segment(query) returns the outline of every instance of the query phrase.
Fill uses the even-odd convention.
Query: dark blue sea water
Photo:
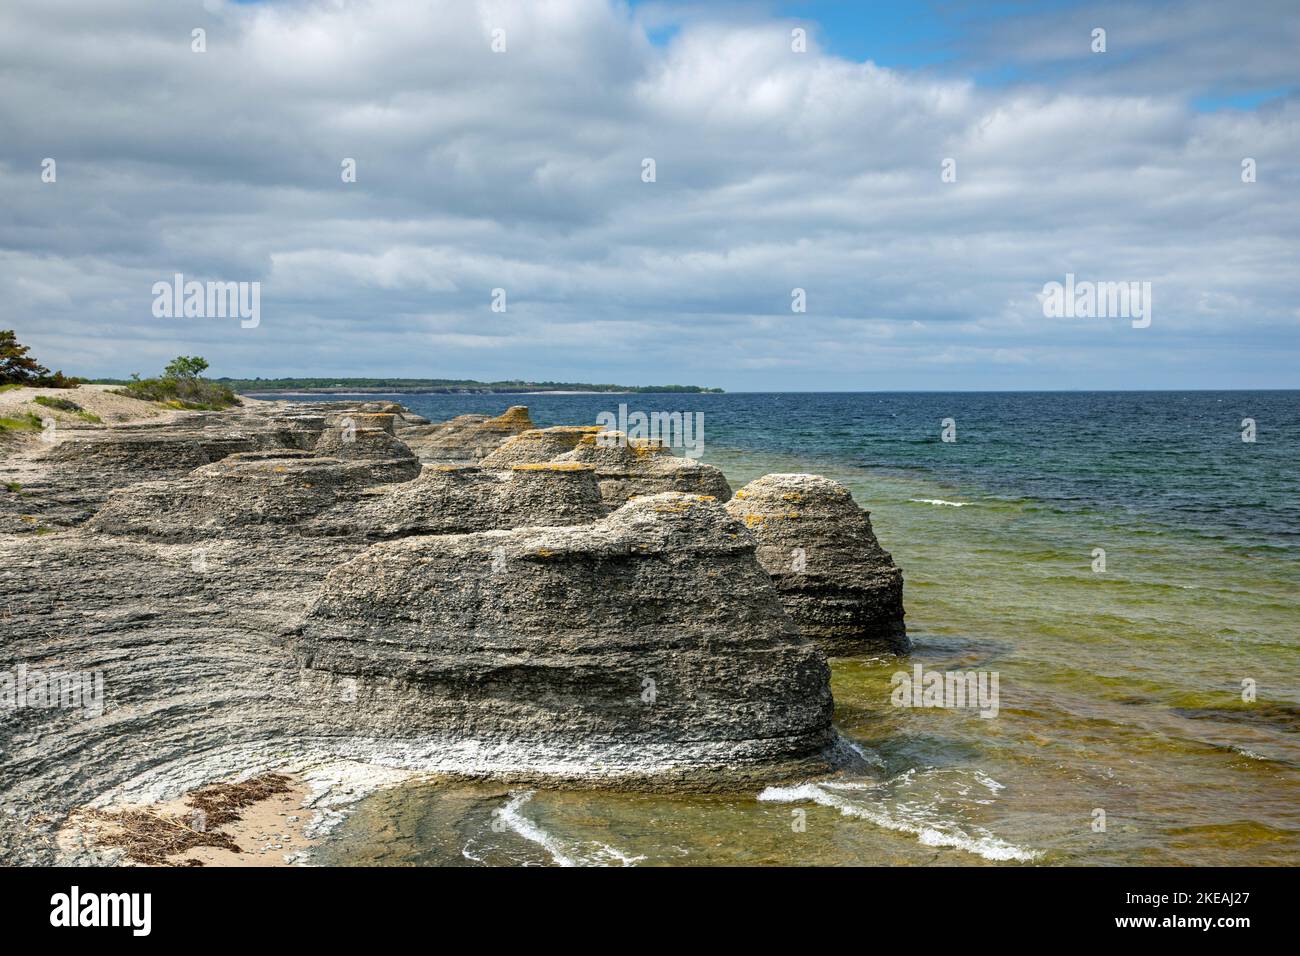
[[[994,495],[1033,499],[1063,510],[1095,510],[1228,540],[1239,546],[1293,554],[1300,540],[1300,391],[1189,391],[1185,392],[843,393],[412,395],[390,396],[435,422],[468,413],[498,414],[511,404],[526,404],[538,426],[595,422],[599,413],[619,410],[703,412],[706,462],[711,448],[781,454],[805,462],[808,471],[834,464],[866,467],[884,473],[915,474]],[[941,441],[942,419],[955,420],[956,442]],[[1242,441],[1243,419],[1256,422],[1256,441]]]

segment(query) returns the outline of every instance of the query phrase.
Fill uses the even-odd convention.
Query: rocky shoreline
[[[715,789],[825,773],[856,758],[834,732],[827,655],[906,649],[901,575],[845,488],[817,475],[769,475],[733,493],[720,470],[589,425],[536,429],[524,407],[432,424],[393,403],[249,401],[237,409],[82,430],[0,462],[0,610],[7,674],[102,675],[103,708],[31,705],[0,710],[0,853],[8,863],[113,858],[53,835],[77,807],[171,800],[203,784],[278,768],[303,775],[321,806],[418,774],[583,787]]]

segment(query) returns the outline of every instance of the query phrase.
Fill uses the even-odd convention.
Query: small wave
[[[940,506],[963,507],[970,503],[962,502],[955,502],[942,499],[916,498],[910,498],[909,501],[917,503],[922,503]]]
[[[564,867],[620,865],[630,866],[646,858],[643,856],[631,857],[604,843],[594,843],[595,849],[584,853],[580,848],[569,846],[528,819],[521,811],[523,806],[533,798],[535,790],[512,795],[510,801],[498,812],[498,819],[507,827],[521,837],[543,848],[558,866]]]
[[[883,759],[876,753],[858,744],[847,737],[841,738],[847,747],[868,764],[883,769],[885,766]]]
[[[878,790],[879,785],[853,782],[823,782],[765,788],[758,796],[759,801],[784,803],[808,801],[837,810],[844,816],[865,820],[881,828],[914,835],[922,846],[957,848],[992,861],[1008,861],[1029,862],[1041,856],[1041,851],[1028,850],[1002,840],[982,828],[972,826],[965,829],[950,821],[924,819],[925,813],[901,805],[890,809],[877,800],[868,801],[870,791]],[[975,779],[992,793],[1004,786],[981,772]],[[901,778],[909,781],[912,777],[912,771],[907,771]]]

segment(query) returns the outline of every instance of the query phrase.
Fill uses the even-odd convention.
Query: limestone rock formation
[[[411,425],[430,425],[429,420],[412,412],[400,403],[389,401],[369,401],[358,404],[349,410],[364,414],[370,414],[374,413],[394,415],[399,427]]]
[[[369,412],[357,411],[338,416],[331,424],[335,427],[351,427],[361,430],[381,430],[390,435],[396,436],[395,423],[398,416],[391,412]]]
[[[139,483],[113,492],[88,525],[95,531],[179,541],[193,540],[251,526],[294,525],[315,516],[344,497],[353,496],[379,481],[372,462],[316,457],[310,452],[284,450],[236,454],[198,469],[184,478]]]
[[[355,501],[343,501],[304,527],[307,533],[329,535],[355,535],[370,538],[390,538],[412,535],[445,534],[531,526],[573,525],[595,521],[607,514],[591,465],[543,463],[516,467],[509,472],[488,471],[472,465],[428,465],[415,481],[377,489]]]
[[[848,489],[831,479],[811,474],[769,474],[744,486],[726,506],[729,513],[744,523],[758,540],[758,557],[780,592],[782,603],[803,634],[833,656],[884,651],[902,652],[910,646],[905,632],[902,572],[875,539],[868,512],[858,507]]]
[[[670,757],[685,777],[708,767],[822,769],[833,739],[828,667],[820,650],[797,634],[755,555],[753,538],[718,503],[701,496],[667,493],[638,498],[596,524],[408,538],[376,545],[330,573],[292,640],[293,654],[314,678],[304,678],[326,696],[342,680],[352,681],[361,706],[337,714],[336,732],[451,734],[463,741],[508,741],[526,765],[530,748],[561,748],[630,769]]]
[[[618,507],[634,496],[670,491],[706,495],[724,501],[731,497],[731,489],[722,472],[717,468],[689,459],[672,455],[661,443],[645,440],[627,439],[621,431],[604,431],[583,435],[574,450],[555,457],[555,461],[594,464],[603,497],[610,506]]]
[[[392,435],[392,416],[368,416],[382,420],[376,423],[377,427],[367,427],[367,415],[342,416],[321,434],[314,448],[316,455],[350,461],[365,462],[378,482],[396,482],[410,480],[420,474],[421,464],[409,446]]]
[[[212,434],[199,427],[189,430],[159,426],[135,429],[118,427],[97,432],[82,431],[49,448],[40,448],[31,460],[5,463],[3,482],[21,488],[21,492],[0,496],[0,532],[22,532],[79,524],[91,517],[113,489],[138,482],[177,476],[233,453],[255,449],[259,445],[252,432]]]
[[[403,415],[407,413],[407,409],[399,403],[388,401],[371,401],[369,402],[363,402],[357,405],[356,410],[362,413],[380,413],[393,414],[399,416]]]
[[[584,437],[597,434],[603,430],[601,426],[556,426],[544,429],[531,429],[520,433],[508,439],[479,462],[481,467],[489,469],[505,469],[515,465],[546,462],[574,449]]]
[[[327,422],[325,416],[305,413],[292,413],[271,417],[267,431],[256,435],[257,447],[261,449],[281,448],[288,449],[308,450],[314,447]]]
[[[439,424],[412,427],[404,430],[403,437],[423,461],[451,463],[456,462],[476,462],[494,450],[512,436],[534,428],[526,406],[513,406],[500,416],[464,415]]]
[[[422,467],[387,429],[354,403],[253,402],[226,413],[185,413],[142,427],[115,426],[0,463],[0,477],[22,489],[0,491],[0,626],[8,659],[35,670],[103,673],[104,711],[20,708],[0,720],[0,858],[18,846],[34,862],[59,862],[56,849],[32,836],[44,822],[123,788],[173,796],[196,785],[294,761],[336,760],[515,782],[580,782],[583,786],[733,787],[825,770],[834,738],[825,656],[795,628],[744,524],[706,496],[668,493],[642,496],[609,514],[598,462],[551,461],[500,469]],[[451,431],[495,432],[502,440],[532,424],[517,414],[491,428],[463,422]],[[605,482],[646,478],[625,462],[606,468]],[[351,416],[356,441],[344,442],[338,419]],[[636,461],[672,458],[633,448]],[[397,417],[398,437],[420,431]]]

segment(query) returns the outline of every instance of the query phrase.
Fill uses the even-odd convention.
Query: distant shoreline
[[[236,390],[238,394],[249,397],[276,397],[300,395],[512,395],[534,396],[541,395],[602,395],[656,393],[651,389],[600,390],[554,390],[440,389],[358,388],[312,388]],[[714,393],[701,390],[688,392],[670,392],[665,394],[695,394]]]
[[[326,394],[385,394],[408,395],[457,394],[513,394],[528,395],[551,394],[589,394],[679,393],[684,394],[719,393],[721,389],[679,384],[632,386],[609,383],[542,382],[519,380],[487,382],[472,380],[424,379],[328,378],[316,377],[265,379],[218,378],[214,380],[240,394],[298,394],[303,395]]]

